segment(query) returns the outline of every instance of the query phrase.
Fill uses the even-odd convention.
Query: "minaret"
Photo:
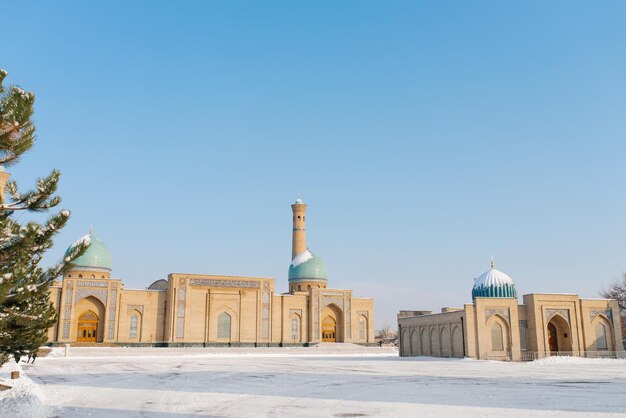
[[[289,268],[289,288],[291,293],[302,291],[309,291],[315,288],[327,288],[328,274],[326,266],[322,259],[313,254],[307,247],[306,236],[306,212],[307,206],[299,197],[292,206],[293,214],[292,243],[292,261]]]
[[[5,194],[6,192],[6,185],[8,181],[10,175],[4,169],[2,165],[0,165],[0,204],[4,203],[6,198]]]
[[[299,254],[307,250],[306,239],[306,212],[307,206],[299,197],[291,206],[293,213],[292,248],[292,260]]]

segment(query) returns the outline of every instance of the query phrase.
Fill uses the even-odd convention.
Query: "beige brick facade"
[[[555,355],[624,357],[617,301],[604,299],[585,299],[573,294],[529,294],[523,296],[523,304],[518,304],[517,298],[477,297],[473,304],[467,304],[462,308],[444,308],[440,314],[427,311],[401,311],[398,315],[398,324],[400,339],[400,356],[468,357],[482,359],[514,361],[529,360]]]
[[[97,320],[97,334],[94,342],[157,345],[281,345],[314,343],[322,341],[321,326],[325,316],[331,315],[337,322],[337,342],[374,343],[374,312],[372,299],[352,297],[352,291],[336,289],[316,289],[290,294],[276,294],[272,278],[186,274],[173,273],[168,276],[166,290],[139,290],[125,289],[120,280],[107,278],[91,278],[77,277],[76,272],[72,272],[51,288],[51,300],[58,312],[59,320],[49,331],[49,343],[79,343],[79,319],[87,312],[93,312]]]
[[[49,343],[97,343],[163,345],[268,345],[309,344],[324,341],[349,342],[366,344],[374,342],[374,305],[372,299],[352,297],[352,290],[328,289],[326,277],[307,277],[290,286],[290,294],[277,294],[273,278],[172,273],[164,280],[157,281],[144,290],[125,289],[121,280],[111,278],[110,253],[103,243],[89,233],[94,251],[89,250],[80,258],[81,263],[90,265],[75,268],[51,287],[50,298],[58,314],[58,322],[48,332]],[[305,252],[305,206],[300,200],[294,204],[292,255]],[[317,274],[322,265],[325,275],[325,264],[317,257],[301,274]]]

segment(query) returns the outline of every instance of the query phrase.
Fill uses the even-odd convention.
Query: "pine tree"
[[[45,222],[39,223],[33,220],[19,223],[16,214],[29,213],[44,213],[58,205],[62,199],[55,195],[61,172],[55,170],[48,176],[37,180],[35,189],[20,193],[15,181],[6,182],[9,176],[4,170],[17,163],[22,155],[30,149],[36,141],[35,128],[31,119],[33,114],[34,94],[15,86],[6,88],[2,85],[8,73],[0,68],[0,359],[6,359],[9,354],[17,358],[35,350],[46,342],[47,330],[56,320],[56,314],[49,300],[49,287],[53,280],[68,269],[72,260],[82,254],[90,243],[86,241],[75,243],[68,257],[50,268],[44,269],[38,266],[44,254],[53,244],[52,238],[68,221],[71,212],[63,210],[50,216]],[[9,196],[6,198],[5,186]]]

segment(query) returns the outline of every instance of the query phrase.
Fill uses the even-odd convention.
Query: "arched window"
[[[71,274],[68,274],[68,278],[71,278],[72,277]]]
[[[359,320],[359,339],[364,342],[367,338],[367,327],[365,317],[361,316]]]
[[[78,278],[83,278],[82,274],[80,274],[79,273]]]
[[[138,316],[134,314],[133,314],[130,319],[130,323],[129,338],[137,338],[138,336]]]
[[[231,338],[231,317],[228,313],[224,312],[218,316],[218,338]]]
[[[504,350],[502,326],[499,323],[495,322],[491,328],[492,351],[502,351]]]
[[[299,340],[299,321],[297,317],[293,317],[291,321],[291,337],[294,342],[298,340]]]
[[[95,279],[97,277],[93,274],[92,273],[91,278]]]
[[[596,340],[596,349],[599,350],[606,350],[608,349],[607,338],[606,327],[601,322],[597,322],[595,326]]]

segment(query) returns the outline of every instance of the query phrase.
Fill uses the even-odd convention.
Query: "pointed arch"
[[[421,353],[425,356],[430,355],[428,336],[427,330],[423,327],[420,332],[420,349]]]
[[[419,337],[417,329],[413,329],[411,333],[411,355],[416,356],[421,354],[419,344]]]
[[[508,320],[498,313],[496,313],[490,317],[486,324],[486,329],[490,336],[489,340],[490,342],[488,351],[495,357],[508,357],[509,353],[511,349],[511,345]]]
[[[290,341],[294,343],[301,342],[301,323],[302,325],[301,316],[297,313],[294,312],[290,314]]]
[[[361,314],[359,316],[359,340],[363,342],[367,342],[368,341],[369,333],[369,323],[368,319],[365,315]]]
[[[568,320],[564,318],[561,314],[557,313],[552,316],[547,325],[545,332],[546,347],[547,351],[552,353],[563,352],[572,352],[572,339],[570,326]]]
[[[323,308],[321,317],[322,331],[322,341],[329,342],[344,342],[343,317],[343,313],[340,307],[333,303],[330,303]]]
[[[463,336],[459,326],[454,326],[452,333],[452,356],[457,357],[463,357]]]
[[[136,309],[132,309],[127,313],[128,317],[129,331],[128,338],[132,340],[141,341],[142,331],[143,315],[140,311]]]
[[[451,355],[451,350],[450,337],[449,332],[447,326],[445,326],[441,329],[440,334],[440,347],[441,352],[440,355],[444,357],[450,357]]]
[[[411,353],[410,340],[410,336],[409,329],[403,329],[402,332],[401,339],[400,344],[401,342],[402,347],[401,347],[403,355],[410,355]]]
[[[104,338],[104,326],[106,315],[106,310],[105,306],[100,299],[92,295],[90,295],[80,299],[76,302],[74,310],[77,314],[74,321],[72,334],[77,336],[75,341],[84,342],[92,342],[96,343],[103,342]],[[94,317],[96,322],[87,322],[94,321]]]
[[[224,311],[225,312],[220,313],[217,320],[217,339],[227,339],[230,341],[232,337],[232,318],[230,314]]]
[[[432,328],[430,332],[430,355],[433,356],[438,356],[440,355],[439,348],[439,336],[437,331],[436,328]]]
[[[592,326],[594,331],[595,340],[594,338],[595,351],[614,351],[615,347],[613,339],[614,334],[612,325],[606,316],[602,315],[597,315],[592,322]]]

